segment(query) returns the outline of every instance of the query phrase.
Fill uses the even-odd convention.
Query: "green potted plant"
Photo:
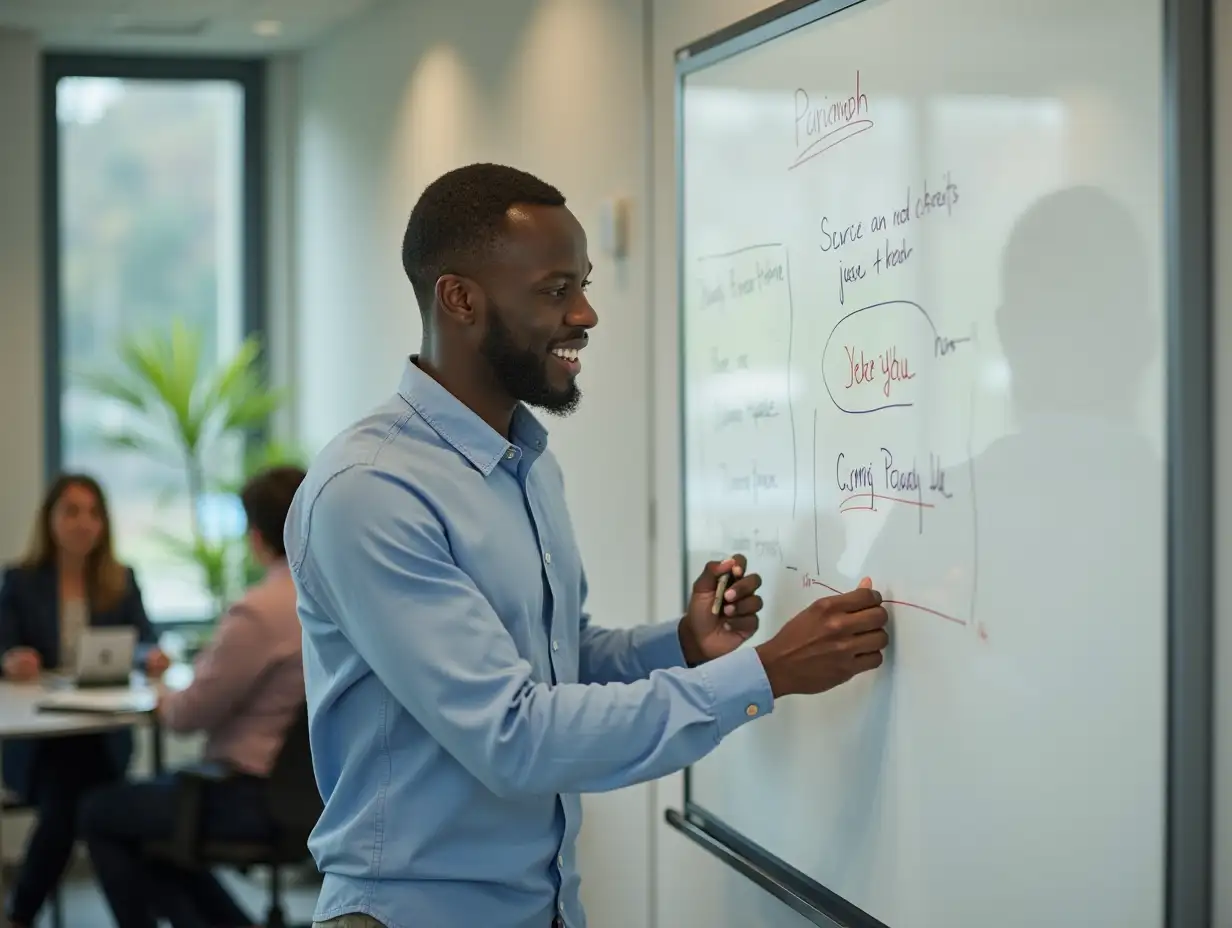
[[[271,416],[285,402],[285,392],[270,388],[265,380],[259,339],[247,337],[233,355],[209,370],[203,362],[203,335],[175,319],[169,331],[145,331],[123,338],[118,347],[118,370],[80,372],[84,385],[129,411],[126,426],[105,430],[105,443],[178,466],[184,479],[171,493],[187,497],[189,518],[182,530],[159,532],[170,553],[197,566],[217,617],[251,580],[254,570],[247,557],[242,533],[218,533],[205,524],[205,514],[221,500],[233,499],[243,481],[256,470],[277,463],[303,463],[292,448],[262,439]],[[243,463],[238,473],[234,469],[235,452],[240,450]]]

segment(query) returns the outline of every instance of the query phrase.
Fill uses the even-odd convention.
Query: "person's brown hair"
[[[244,486],[239,494],[249,528],[255,530],[265,544],[279,557],[285,557],[286,552],[283,538],[285,522],[294,497],[305,476],[304,470],[295,466],[276,466],[254,475]]]
[[[101,487],[93,477],[79,473],[66,473],[58,476],[47,490],[36,518],[30,542],[22,564],[29,568],[42,568],[52,566],[56,563],[56,549],[51,528],[52,512],[64,493],[73,486],[84,487],[95,496],[102,525],[102,530],[97,544],[87,557],[85,579],[86,591],[91,609],[101,611],[114,607],[128,591],[128,569],[115,558],[113,547],[112,525],[106,499]]]

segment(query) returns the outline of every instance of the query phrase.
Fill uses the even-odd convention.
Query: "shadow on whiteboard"
[[[1091,916],[1086,923],[1138,928],[1158,908],[1163,827],[1164,500],[1157,420],[1140,420],[1142,392],[1163,390],[1154,364],[1163,332],[1156,264],[1128,209],[1101,189],[1069,186],[1038,199],[1017,218],[999,254],[999,306],[987,306],[989,352],[998,342],[1009,374],[1014,425],[949,474],[948,490],[971,505],[937,507],[920,533],[919,513],[907,505],[890,508],[864,558],[853,564],[848,550],[860,525],[812,499],[814,515],[791,520],[786,551],[814,555],[768,578],[765,636],[806,603],[829,592],[804,580],[808,572],[839,589],[850,589],[867,573],[887,597],[924,601],[921,592],[962,587],[970,607],[960,624],[923,609],[894,604],[887,665],[820,697],[784,699],[771,718],[736,730],[723,747],[723,763],[702,762],[690,772],[693,799],[765,849],[894,928],[988,925],[1010,928],[1066,923],[1073,912]]]
[[[879,869],[895,857],[916,859],[896,869],[897,890],[873,889],[874,872],[856,874],[823,860],[820,879],[858,903],[878,899],[873,915],[903,925],[981,924],[1036,925],[1082,911],[1101,924],[1139,925],[1157,897],[1162,835],[1161,785],[1164,628],[1163,472],[1152,430],[1136,420],[1143,388],[1163,389],[1148,373],[1163,332],[1157,313],[1159,283],[1129,210],[1099,189],[1073,186],[1040,199],[1017,221],[1003,251],[996,328],[1010,376],[1016,430],[992,442],[966,469],[955,469],[953,491],[975,499],[975,633],[938,645],[947,629],[930,629],[928,643],[903,625],[927,619],[896,612],[897,636],[912,646],[893,673],[900,683],[894,724],[897,809],[894,828],[880,831],[875,818],[838,833],[845,837],[880,832]],[[919,587],[947,568],[946,552],[971,532],[960,516],[938,512],[929,525],[930,544],[908,556],[894,540],[914,522],[914,515],[898,509],[870,554],[868,569]],[[854,695],[845,693],[830,710],[840,715]],[[912,899],[910,922],[893,899]],[[1077,860],[1100,861],[1100,867],[1074,867]],[[1030,879],[1006,879],[1010,868]]]

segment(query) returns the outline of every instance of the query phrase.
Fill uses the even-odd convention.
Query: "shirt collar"
[[[440,437],[466,458],[470,463],[487,477],[502,458],[516,459],[522,455],[522,446],[537,454],[547,447],[547,431],[524,404],[519,403],[514,412],[511,433],[515,441],[508,441],[437,381],[419,368],[416,362],[419,356],[413,355],[408,360],[397,392]]]

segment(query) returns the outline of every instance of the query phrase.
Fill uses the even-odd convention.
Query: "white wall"
[[[41,61],[39,47],[33,35],[0,30],[0,177],[0,397],[0,434],[4,451],[4,479],[0,483],[0,562],[18,554],[24,547],[35,508],[43,487],[43,411],[41,219]]]
[[[401,238],[409,212],[423,187],[443,171],[470,161],[493,160],[532,171],[561,188],[592,238],[592,298],[601,319],[586,353],[582,409],[569,420],[549,420],[553,447],[567,475],[569,501],[586,560],[595,616],[611,626],[636,625],[647,618],[650,455],[647,415],[649,373],[646,239],[638,234],[631,258],[617,263],[595,248],[596,213],[603,197],[622,194],[632,199],[635,226],[641,226],[647,205],[643,4],[638,0],[452,0],[384,4],[302,57],[299,93],[300,118],[297,213],[296,407],[299,438],[311,451],[396,388],[406,355],[418,349],[421,331],[413,294],[399,263]],[[651,786],[587,798],[582,853],[584,897],[596,928],[650,924]]]
[[[303,58],[300,93],[301,126],[298,196],[300,433],[310,446],[318,446],[360,410],[383,399],[395,387],[405,355],[418,347],[420,331],[413,295],[400,266],[400,237],[419,190],[443,171],[472,160],[501,160],[540,174],[563,190],[582,221],[592,229],[599,200],[610,193],[630,194],[643,209],[644,159],[636,140],[642,138],[641,4],[636,0],[507,0],[499,4],[462,0],[446,4],[386,3]],[[617,266],[598,256],[593,290],[601,318],[584,380],[591,388],[584,418],[592,422],[606,416],[618,392],[600,387],[641,361],[643,259]],[[644,470],[644,440],[620,455]],[[580,426],[570,421],[557,430],[563,435]]]
[[[41,237],[41,62],[39,45],[32,34],[0,29],[0,178],[0,398],[0,445],[3,449],[4,480],[0,481],[0,564],[24,550],[32,517],[43,486],[43,405]],[[0,860],[9,861],[19,858],[31,821],[29,814],[6,816]]]
[[[296,54],[285,54],[268,59],[266,81],[266,143],[267,182],[266,199],[267,242],[267,297],[266,340],[271,383],[280,388],[292,388],[297,366],[295,328],[297,274],[295,268],[297,189],[299,114],[298,102],[299,60]],[[297,415],[294,403],[289,403],[276,412],[271,428],[276,440],[294,440]]]

